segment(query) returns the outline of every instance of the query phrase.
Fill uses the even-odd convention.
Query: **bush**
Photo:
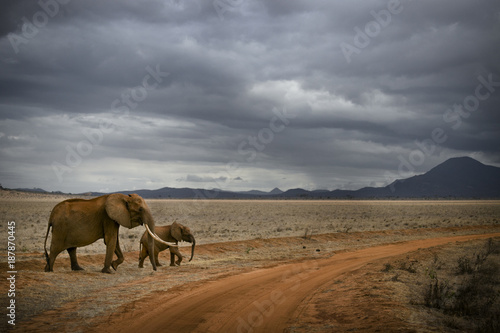
[[[435,278],[433,282],[430,283],[424,295],[424,303],[427,307],[439,309],[446,309],[452,298],[454,293],[447,280],[440,282],[438,278]]]
[[[386,263],[385,265],[384,263],[384,269],[383,267],[382,272],[388,272],[392,270],[393,268],[391,264],[390,263]]]
[[[456,283],[452,285],[448,280],[439,280],[436,270],[430,269],[425,272],[432,281],[423,290],[424,305],[431,308],[442,310],[444,314],[452,316],[453,321],[447,321],[455,326],[459,324],[459,318],[464,318],[466,323],[472,323],[477,332],[500,332],[500,270],[498,262],[498,257],[488,260],[491,254],[499,253],[500,243],[489,240],[483,250],[470,257],[464,255],[458,258],[455,270],[456,274],[455,279]]]
[[[403,260],[399,262],[399,269],[411,273],[416,273],[417,271],[416,264],[417,266],[418,261],[414,260],[410,260],[409,256],[408,258],[407,256],[406,260]]]
[[[457,273],[459,275],[465,274],[469,274],[473,272],[474,271],[472,266],[471,261],[467,256],[461,256],[462,257],[458,258]]]

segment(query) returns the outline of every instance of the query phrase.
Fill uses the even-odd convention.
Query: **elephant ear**
[[[123,194],[118,193],[109,195],[106,201],[105,205],[105,209],[109,217],[121,225],[128,228],[132,227],[130,219],[130,214],[128,208],[128,201],[129,197]]]
[[[171,227],[170,232],[172,237],[179,242],[182,241],[182,229],[181,231],[182,226],[179,223],[175,222],[171,225]]]

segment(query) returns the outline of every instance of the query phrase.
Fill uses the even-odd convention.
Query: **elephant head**
[[[171,231],[171,236],[178,242],[182,241],[186,241],[187,242],[192,243],[191,256],[189,260],[190,261],[193,259],[195,246],[195,239],[189,227],[184,226],[176,222],[174,222],[171,226],[170,233]]]
[[[129,194],[128,196],[120,193],[116,193],[108,196],[108,197],[105,203],[105,210],[109,217],[122,226],[130,229],[140,225],[144,225],[145,223],[150,226],[150,229],[154,230],[154,221],[149,210],[149,208],[143,199],[139,196],[135,194]]]
[[[105,210],[109,217],[121,225],[130,229],[143,224],[148,232],[148,243],[151,251],[153,251],[154,245],[153,239],[170,246],[174,246],[177,244],[166,242],[155,234],[155,223],[148,206],[143,198],[136,194],[131,194],[127,195],[116,193],[108,196],[105,205]],[[152,261],[153,269],[156,270],[156,266],[153,259]]]

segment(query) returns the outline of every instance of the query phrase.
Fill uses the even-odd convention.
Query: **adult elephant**
[[[154,234],[155,224],[149,208],[143,198],[136,194],[125,195],[120,193],[100,196],[92,199],[71,199],[63,201],[55,206],[51,213],[44,244],[45,255],[47,262],[44,270],[48,272],[53,271],[54,262],[58,254],[65,250],[69,253],[72,270],[82,270],[77,261],[76,248],[92,244],[102,237],[106,246],[106,252],[103,273],[111,273],[110,267],[116,270],[119,264],[124,261],[123,254],[120,248],[118,235],[119,227],[123,226],[130,229],[143,224],[146,228],[151,251],[154,247],[154,239],[167,245],[176,245],[164,241]],[[47,239],[52,226],[52,236],[49,255],[46,248]],[[119,259],[112,262],[114,252]],[[156,271],[156,263],[151,259],[152,266]]]
[[[144,261],[149,255],[150,259],[154,256],[156,266],[161,266],[158,259],[158,253],[170,248],[171,261],[170,266],[180,265],[183,258],[177,246],[170,246],[157,242],[154,245],[154,253],[150,249],[149,238],[146,232],[142,236],[140,241],[139,268],[143,268]],[[192,243],[190,262],[194,255],[195,243],[195,239],[189,227],[187,227],[179,223],[175,222],[171,225],[165,226],[158,226],[156,229],[156,234],[162,239],[169,242],[173,242],[177,243],[183,241]],[[175,261],[175,256],[179,257],[177,261]]]

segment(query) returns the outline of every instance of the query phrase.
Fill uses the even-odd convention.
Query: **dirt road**
[[[338,253],[329,258],[312,260],[255,270],[210,281],[184,285],[151,299],[126,304],[127,311],[118,311],[107,319],[106,327],[97,327],[96,332],[111,328],[115,331],[126,332],[166,332],[285,332],[298,318],[311,310],[308,306],[319,291],[327,288],[335,288],[336,281],[349,278],[350,274],[368,264],[423,248],[427,248],[454,242],[460,242],[476,239],[486,239],[492,237],[499,237],[500,233],[476,235],[458,236],[403,242],[373,247],[354,251]]]

